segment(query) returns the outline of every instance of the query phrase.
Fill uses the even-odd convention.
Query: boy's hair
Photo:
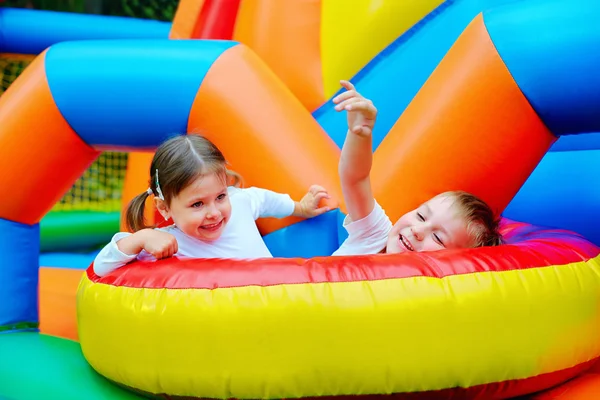
[[[438,195],[442,196],[454,198],[454,204],[458,209],[460,214],[466,221],[469,234],[474,239],[473,247],[492,246],[497,246],[503,244],[502,236],[499,231],[499,218],[496,218],[495,214],[488,204],[476,196],[467,192],[461,191],[450,191]]]
[[[223,178],[227,184],[238,186],[242,179],[237,173],[227,170],[227,162],[220,150],[210,140],[198,135],[180,135],[167,140],[158,147],[154,155],[150,169],[149,187],[153,194],[158,197],[162,194],[167,205],[183,190],[198,177],[208,174],[215,173]],[[144,219],[144,210],[145,202],[149,195],[147,190],[134,198],[129,204],[126,211],[126,224],[128,229],[134,232],[148,227]],[[156,188],[160,187],[160,193]]]

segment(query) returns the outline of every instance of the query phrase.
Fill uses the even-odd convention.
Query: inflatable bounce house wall
[[[126,155],[115,153],[105,153],[86,172],[85,176],[75,184],[40,222],[40,264],[45,267],[40,268],[40,312],[43,317],[42,330],[63,337],[76,338],[74,296],[79,277],[79,271],[73,270],[88,265],[95,252],[89,252],[109,239],[119,227],[121,200],[117,188],[121,186],[127,160]],[[15,74],[10,67],[29,63],[49,46],[62,41],[101,39],[137,39],[146,38],[167,39],[172,24],[148,20],[52,12],[21,9],[0,8],[0,60],[5,61],[4,82],[10,82]]]
[[[363,1],[350,8],[345,1],[182,0],[167,40],[163,24],[149,31],[129,27],[116,36],[82,31],[54,38],[29,52],[40,54],[0,99],[0,182],[7,192],[0,206],[0,395],[12,399],[105,399],[149,397],[270,399],[393,394],[396,398],[489,399],[527,395],[570,381],[552,390],[534,395],[539,399],[596,398],[600,390],[597,361],[600,356],[600,237],[598,233],[600,185],[595,184],[599,160],[600,79],[595,72],[600,62],[600,30],[593,17],[600,9],[594,0],[547,0]],[[299,196],[315,181],[329,188],[336,209],[314,220],[259,220],[259,226],[275,258],[264,260],[164,260],[154,263],[135,262],[101,279],[88,269],[45,268],[39,264],[39,222],[102,150],[149,151],[170,135],[201,132],[214,141],[248,183]],[[328,257],[345,238],[340,223],[344,209],[336,170],[345,129],[344,115],[335,113],[329,101],[341,79],[349,77],[381,110],[375,137],[373,184],[376,197],[393,220],[432,195],[451,188],[475,192],[505,216],[501,227],[507,243],[499,247],[393,255]],[[146,188],[147,153],[129,158],[123,201]],[[24,43],[34,39],[14,39],[15,25],[2,22],[0,51],[26,53]],[[6,17],[24,11],[0,9],[0,21],[18,21]],[[60,14],[48,13],[39,18],[47,24]],[[38,333],[38,270],[40,282],[40,328]],[[44,297],[44,288],[56,295]]]
[[[18,9],[2,8],[0,12],[0,26],[2,30],[0,61],[10,62],[17,60],[27,63],[49,46],[62,41],[92,39],[167,38],[171,24],[154,21],[112,17],[107,17]],[[105,242],[119,226],[120,197],[115,182],[125,169],[126,157],[115,153],[105,153],[92,169],[86,172],[101,174],[107,182],[87,183],[82,179],[44,217],[40,224],[41,241],[40,249],[43,253],[84,249]],[[16,73],[9,70],[4,72],[10,82]],[[56,253],[50,259],[57,258]]]

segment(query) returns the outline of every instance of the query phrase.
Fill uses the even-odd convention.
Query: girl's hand
[[[178,251],[178,244],[175,236],[169,233],[158,230],[148,229],[150,230],[145,231],[143,237],[143,249],[157,259],[160,259],[170,257]]]
[[[371,100],[365,98],[357,92],[353,84],[348,81],[343,80],[339,82],[347,91],[337,96],[332,100],[335,105],[335,110],[338,111],[346,110],[348,126],[349,131],[355,134],[363,136],[367,136],[371,135],[377,116],[377,110]]]
[[[300,202],[296,202],[293,215],[304,218],[311,218],[323,214],[331,209],[328,207],[318,207],[321,200],[330,198],[325,188],[317,185],[312,185],[309,189],[308,193],[304,196]]]

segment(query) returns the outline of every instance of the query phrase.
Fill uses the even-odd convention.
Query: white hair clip
[[[152,195],[154,194],[151,188],[149,187],[146,192],[147,192],[148,195]]]
[[[156,189],[158,193],[160,199],[164,201],[165,199],[162,192],[160,187],[159,180],[158,169],[156,169],[155,179],[156,181]]]

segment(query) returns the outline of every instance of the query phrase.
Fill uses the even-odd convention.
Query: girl
[[[249,258],[272,257],[261,236],[255,223],[257,218],[270,216],[280,218],[292,215],[305,218],[317,216],[329,210],[326,206],[319,208],[319,201],[329,197],[324,188],[314,185],[299,203],[294,201],[289,196],[258,188],[241,189],[237,187],[240,180],[239,176],[226,168],[226,160],[218,148],[207,139],[197,135],[183,135],[167,140],[156,151],[150,169],[150,184],[148,190],[134,198],[127,208],[126,219],[128,227],[134,234],[123,232],[115,234],[110,243],[101,250],[94,261],[93,270],[99,276],[103,276],[135,259],[159,259],[171,256],[209,258]],[[164,228],[154,229],[147,227],[144,222],[144,204],[149,195],[153,195],[156,207],[165,220],[172,219],[173,224]]]
[[[372,102],[359,94],[349,81],[341,81],[342,86],[348,90],[333,99],[337,111],[347,110],[348,131],[339,164],[339,170],[342,189],[348,212],[343,224],[350,235],[333,255],[350,255],[384,253],[396,253],[410,251],[433,251],[443,249],[476,247],[501,244],[501,237],[498,231],[498,221],[487,204],[473,195],[462,191],[447,192],[438,195],[403,216],[393,225],[383,210],[373,197],[370,179],[372,156],[371,134],[376,120],[377,111]]]

